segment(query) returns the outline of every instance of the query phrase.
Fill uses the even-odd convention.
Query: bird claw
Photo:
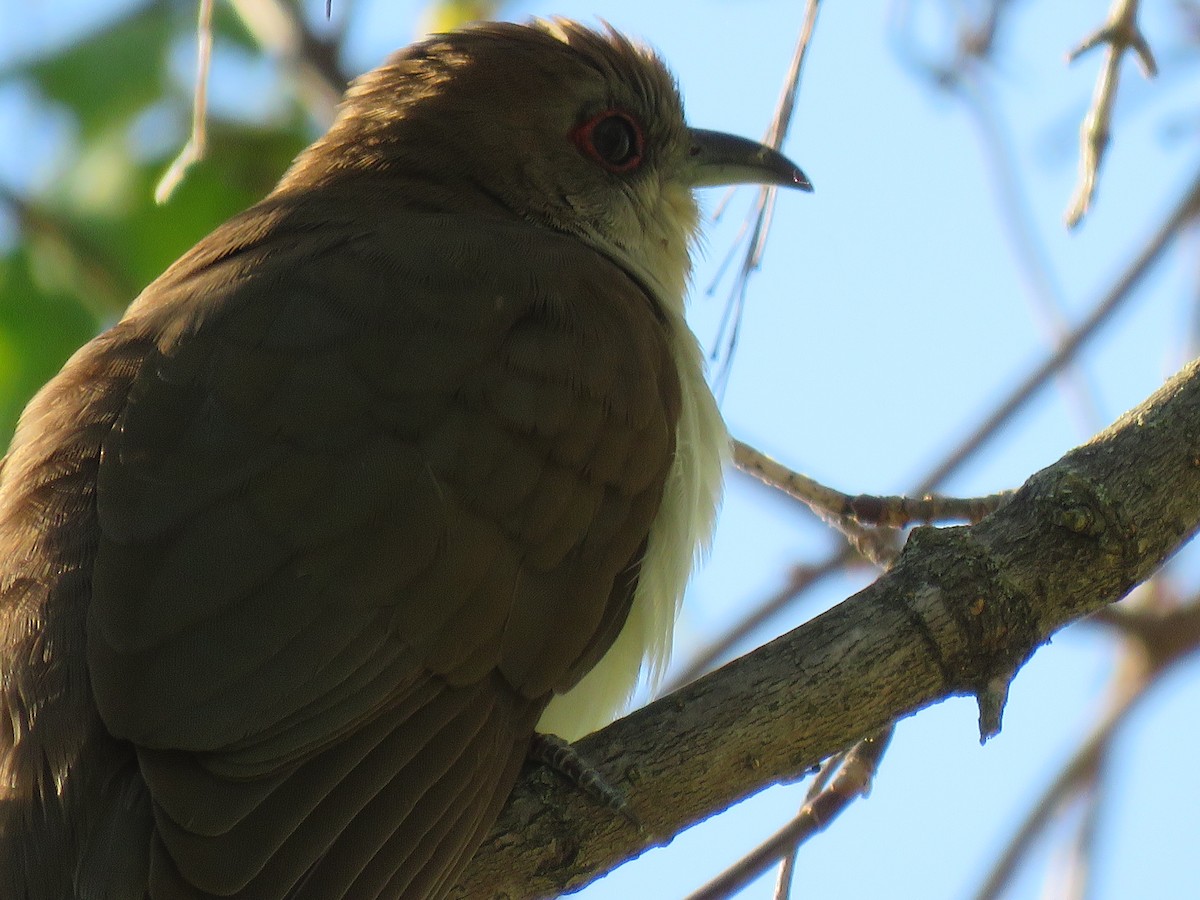
[[[634,812],[624,792],[608,782],[600,772],[576,750],[574,746],[557,735],[544,733],[535,733],[529,750],[528,759],[541,764],[556,772],[581,791],[604,806],[618,813],[639,831],[643,831],[643,825]]]

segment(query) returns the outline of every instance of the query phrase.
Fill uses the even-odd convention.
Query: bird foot
[[[559,774],[586,795],[618,813],[641,832],[643,826],[633,811],[624,792],[607,781],[594,766],[581,755],[572,744],[553,734],[535,733],[528,756],[531,761],[542,764]]]

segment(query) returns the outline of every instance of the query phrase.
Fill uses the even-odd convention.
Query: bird
[[[329,130],[299,155],[268,197],[203,238],[139,295],[118,322],[78,351],[25,409],[0,472],[0,895],[27,900],[442,898],[496,819],[538,731],[572,740],[608,721],[667,656],[674,617],[696,555],[711,533],[729,441],[683,308],[699,219],[695,188],[744,182],[812,190],[801,169],[773,149],[739,137],[687,127],[676,82],[656,53],[612,30],[556,19],[480,24],[417,41],[352,83]]]

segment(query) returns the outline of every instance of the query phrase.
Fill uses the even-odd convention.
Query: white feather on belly
[[[672,337],[682,394],[674,460],[665,488],[661,507],[651,529],[636,591],[626,623],[608,652],[572,690],[554,698],[538,723],[538,731],[557,734],[570,742],[605,725],[624,711],[642,677],[656,688],[669,662],[673,629],[692,567],[708,549],[722,486],[722,466],[731,453],[727,431],[704,375],[702,352],[680,313],[670,310]]]

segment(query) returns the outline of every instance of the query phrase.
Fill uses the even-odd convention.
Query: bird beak
[[[716,131],[689,129],[689,180],[691,188],[748,183],[789,187],[812,192],[812,184],[799,167],[777,151],[755,141]]]

